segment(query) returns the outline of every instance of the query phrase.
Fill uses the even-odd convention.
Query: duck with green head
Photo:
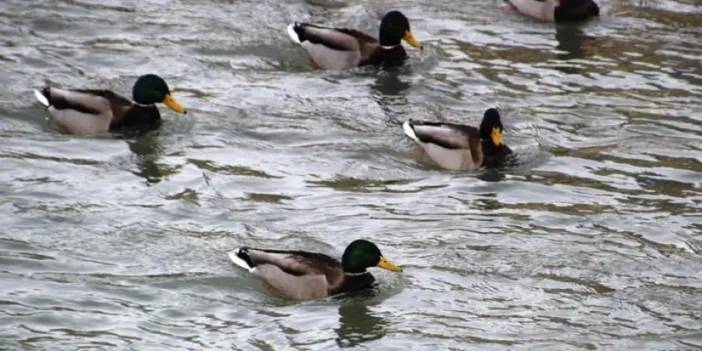
[[[375,244],[366,240],[354,240],[344,251],[341,262],[324,254],[301,251],[292,251],[261,249],[243,247],[230,252],[229,257],[233,263],[249,271],[258,277],[277,294],[283,297],[296,300],[305,300],[321,298],[341,293],[358,290],[369,287],[374,281],[373,275],[366,269],[370,267],[378,267],[395,272],[400,272],[401,268],[385,258]]]
[[[479,128],[464,125],[440,122],[415,121],[411,120],[404,122],[403,128],[406,135],[415,141],[425,154],[443,168],[451,170],[472,170],[482,167],[490,168],[503,166],[512,151],[503,141],[503,127],[498,109],[488,108],[485,112]]]
[[[313,65],[324,69],[343,69],[372,64],[399,65],[408,57],[400,42],[403,40],[415,48],[422,47],[410,31],[409,20],[400,11],[390,11],[382,18],[379,30],[379,40],[365,32],[353,29],[327,27],[314,24],[296,22],[288,27],[288,33],[291,39],[306,50]]]
[[[132,94],[132,100],[108,90],[97,90],[83,89],[71,90],[47,87],[40,90],[34,90],[35,96],[40,103],[47,107],[50,116],[60,129],[69,134],[90,134],[111,131],[141,131],[153,129],[159,126],[161,119],[156,103],[163,103],[174,111],[180,113],[186,113],[185,108],[172,97],[169,87],[163,79],[153,74],[147,74],[138,78],[133,87]]]

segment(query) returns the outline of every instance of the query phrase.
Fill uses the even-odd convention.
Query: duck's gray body
[[[357,275],[348,275],[344,272],[340,262],[326,255],[302,251],[286,251],[259,249],[244,247],[230,252],[229,257],[232,262],[257,276],[277,294],[288,299],[301,300],[306,300],[326,297],[343,291],[352,290],[370,285],[375,280],[369,272]]]
[[[139,105],[127,98],[108,90],[71,90],[47,87],[40,91],[34,90],[35,96],[47,109],[51,118],[62,131],[71,134],[90,134],[106,132],[131,124],[137,121],[144,124],[156,122],[161,119],[157,108],[153,105]]]
[[[415,121],[410,121],[404,122],[403,127],[405,134],[414,140],[423,149],[427,156],[443,168],[450,170],[473,170],[480,167],[483,161],[483,157],[478,129],[473,127],[447,123],[442,123]]]

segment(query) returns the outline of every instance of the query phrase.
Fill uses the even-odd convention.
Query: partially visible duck
[[[300,300],[315,299],[369,287],[374,281],[374,276],[366,269],[375,266],[395,272],[400,272],[401,268],[385,258],[375,244],[366,240],[354,240],[344,251],[341,262],[324,254],[302,251],[293,251],[260,249],[245,247],[229,252],[229,257],[233,263],[249,271],[258,277],[277,294],[289,299]]]
[[[599,16],[599,6],[592,0],[506,0],[516,11],[539,20],[551,22],[578,21],[582,21],[594,17]]]
[[[494,168],[504,165],[508,155],[512,153],[511,149],[503,143],[503,128],[498,110],[494,108],[486,110],[479,128],[451,123],[414,121],[410,120],[403,124],[404,133],[414,140],[426,154],[431,159],[443,168],[451,170],[472,170],[482,167]]]
[[[379,40],[365,32],[353,29],[327,27],[314,24],[296,22],[288,27],[288,34],[293,41],[299,44],[306,50],[313,65],[325,69],[343,69],[372,64],[399,65],[408,57],[401,43],[402,39],[415,48],[422,47],[410,31],[410,25],[408,20],[400,11],[390,11],[382,19],[379,31]]]
[[[40,90],[34,90],[34,95],[41,104],[47,107],[50,116],[60,129],[69,134],[90,134],[111,131],[141,131],[153,129],[159,126],[161,119],[156,103],[163,103],[174,111],[180,113],[186,113],[186,109],[171,96],[169,87],[163,79],[153,74],[147,74],[138,78],[132,89],[133,100],[117,94],[109,90],[93,90],[85,89],[71,90],[47,87]]]

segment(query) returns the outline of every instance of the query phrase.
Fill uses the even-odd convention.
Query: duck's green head
[[[185,108],[171,96],[169,87],[162,78],[154,74],[147,74],[138,78],[133,87],[133,92],[132,92],[134,101],[140,104],[148,104],[163,103],[175,112],[182,113],[186,113]]]
[[[400,272],[402,269],[387,259],[383,257],[377,246],[369,241],[360,239],[354,241],[348,245],[342,257],[342,265],[345,272],[352,273],[360,273],[365,272],[367,268],[376,266],[388,270],[395,272]]]
[[[395,46],[400,44],[401,40],[405,40],[410,45],[416,48],[422,48],[421,44],[417,41],[411,32],[408,19],[399,11],[391,11],[386,14],[381,21],[379,33],[380,44],[384,46]]]
[[[503,132],[503,126],[501,122],[500,115],[498,110],[494,108],[490,108],[484,112],[484,116],[480,125],[480,138],[492,142],[495,146],[499,146],[503,144],[502,134]]]

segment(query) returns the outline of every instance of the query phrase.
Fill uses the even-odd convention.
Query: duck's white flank
[[[295,23],[291,24],[287,27],[287,32],[289,36],[295,43],[300,44],[301,42],[296,31],[294,30],[294,26],[297,24]]]
[[[255,269],[255,267],[250,267],[247,262],[240,258],[238,255],[241,249],[239,248],[229,252],[228,255],[231,261],[235,264],[249,271],[249,272],[253,272]]]
[[[40,103],[46,107],[49,107],[50,105],[50,104],[47,98],[38,90],[34,89],[34,91],[33,91],[36,98]]]
[[[403,129],[405,134],[409,137],[417,142],[420,142],[415,133],[410,123],[410,121],[407,121],[403,123]]]

